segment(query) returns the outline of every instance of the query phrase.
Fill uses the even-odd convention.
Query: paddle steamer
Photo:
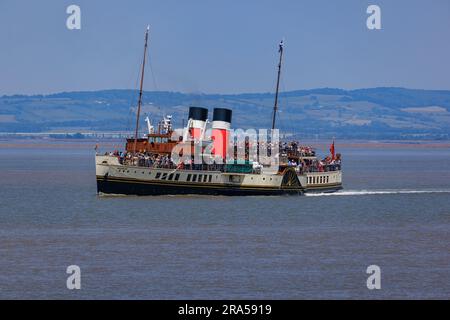
[[[293,194],[298,195],[308,192],[332,192],[342,188],[341,155],[335,154],[334,141],[330,148],[330,156],[323,159],[318,158],[312,148],[299,145],[295,142],[283,142],[275,144],[273,137],[265,144],[257,142],[257,153],[252,155],[249,151],[252,147],[248,141],[244,142],[243,158],[237,157],[238,143],[230,135],[232,119],[232,110],[224,108],[214,108],[212,122],[208,120],[208,109],[195,106],[190,106],[187,124],[180,135],[172,127],[172,116],[165,116],[155,130],[147,117],[148,133],[143,137],[139,137],[139,128],[148,37],[149,32],[148,27],[145,34],[144,55],[142,66],[134,137],[127,139],[124,152],[107,153],[103,155],[95,154],[97,190],[100,194],[145,195],[201,194],[212,195],[272,195]],[[275,99],[272,117],[272,134],[275,129],[280,78],[283,54],[283,41],[279,46],[279,58]],[[266,170],[269,165],[260,155],[263,148],[265,155],[266,147],[271,158],[277,157],[277,164],[275,169]],[[194,161],[194,156],[186,158],[187,150],[192,154],[200,155],[201,162]],[[180,161],[174,161],[174,154],[181,157]]]

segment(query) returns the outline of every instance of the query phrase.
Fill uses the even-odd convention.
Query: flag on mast
[[[335,160],[336,159],[335,154],[335,142],[333,138],[333,141],[330,147],[330,151],[332,159],[333,160]]]

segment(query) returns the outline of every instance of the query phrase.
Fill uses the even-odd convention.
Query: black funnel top
[[[231,123],[232,114],[232,110],[223,108],[214,108],[213,115],[213,121],[222,121],[226,122]]]
[[[189,110],[189,114],[188,119],[206,121],[208,114],[208,109],[200,107],[190,107]]]

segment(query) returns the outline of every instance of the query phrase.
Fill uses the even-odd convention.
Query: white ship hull
[[[181,170],[124,165],[120,164],[117,157],[111,156],[96,156],[97,192],[108,194],[147,195],[188,194],[233,195],[264,195],[301,194],[305,192],[322,191],[335,191],[342,188],[342,178],[341,171],[306,173],[302,175],[298,175],[293,168],[287,168],[282,173],[274,174],[257,173],[257,174],[199,170]]]

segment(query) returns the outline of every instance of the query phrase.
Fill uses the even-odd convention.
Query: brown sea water
[[[310,196],[250,197],[166,196],[158,197],[100,197],[96,195],[93,142],[58,141],[45,143],[32,141],[0,141],[0,298],[65,298],[85,299],[92,298],[221,299],[244,298],[252,299],[343,298],[450,298],[450,149],[448,144],[391,144],[347,143],[337,146],[344,159],[344,190],[334,195],[321,194]],[[70,291],[66,287],[66,267],[73,264],[80,266],[82,289]],[[381,267],[381,290],[368,290],[366,286],[366,268],[373,263]],[[325,152],[326,145],[318,144],[320,151]]]

